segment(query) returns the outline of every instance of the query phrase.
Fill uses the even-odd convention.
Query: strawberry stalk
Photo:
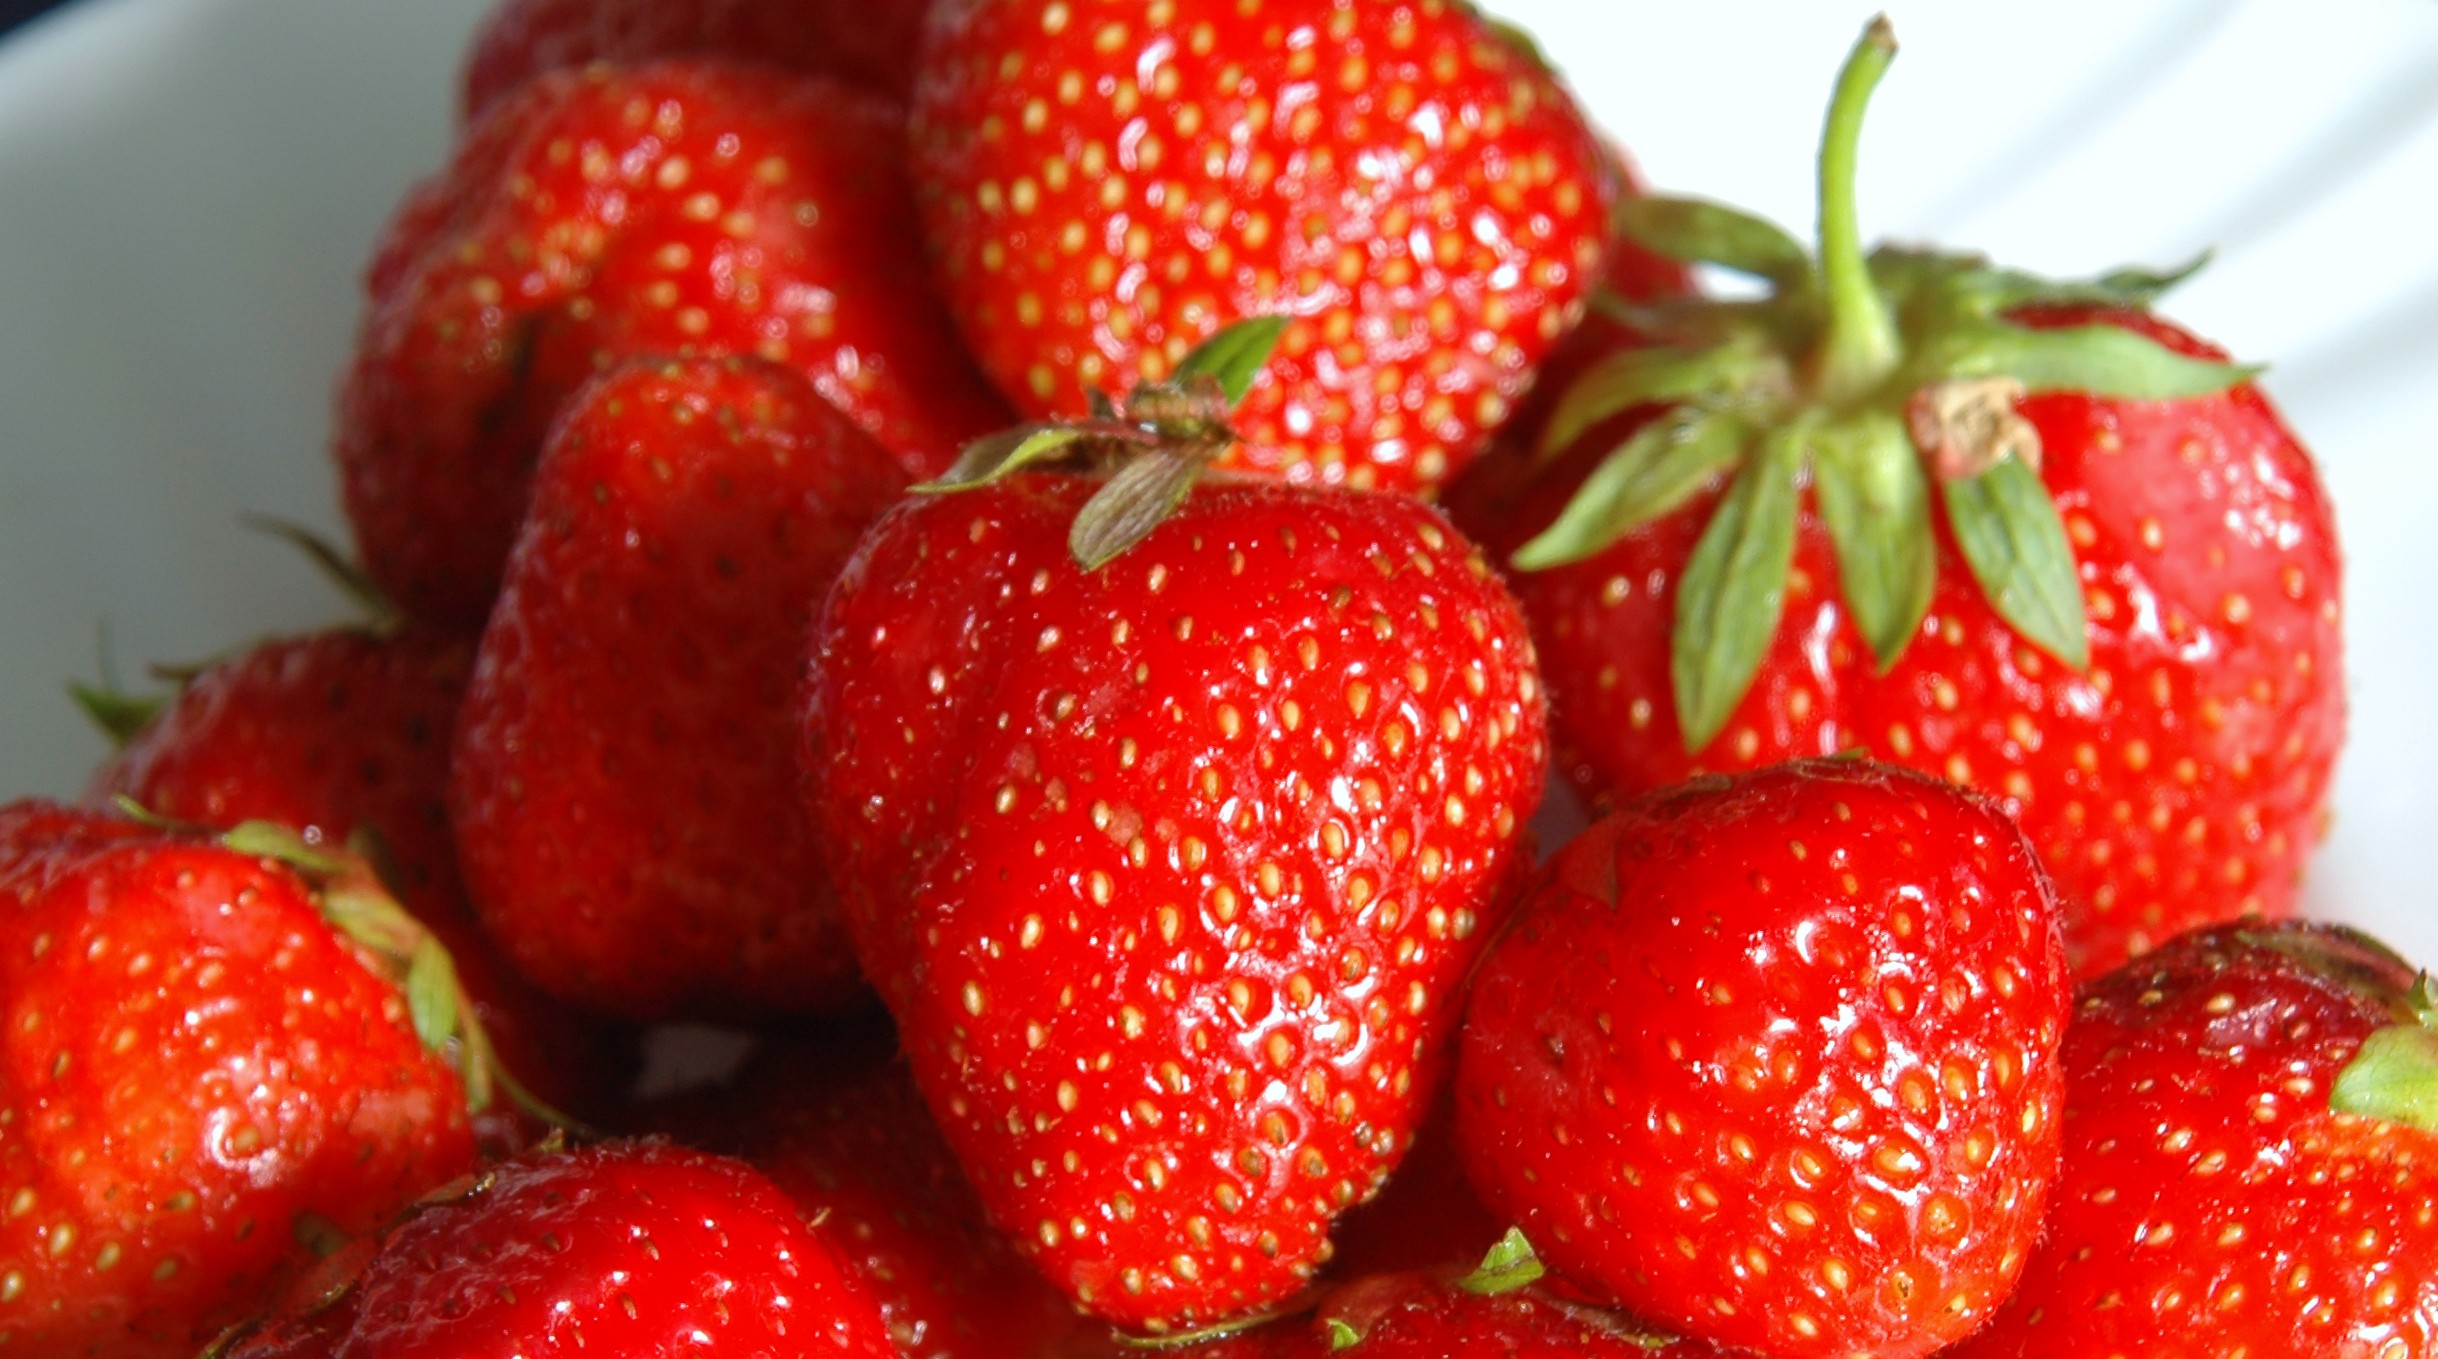
[[[1900,339],[1892,314],[1872,277],[1860,230],[1857,187],[1860,135],[1869,101],[1892,62],[1897,47],[1892,26],[1883,14],[1873,20],[1840,73],[1827,117],[1818,168],[1820,271],[1828,312],[1827,330],[1816,354],[1815,390],[1826,404],[1841,405],[1865,399],[1895,370],[1901,359]]]

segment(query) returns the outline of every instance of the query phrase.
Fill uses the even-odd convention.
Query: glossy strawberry
[[[331,1238],[372,1228],[400,1206],[473,1165],[467,1089],[440,1050],[420,1041],[399,968],[333,927],[339,915],[374,925],[359,881],[317,888],[287,866],[199,837],[42,802],[0,806],[0,1237],[0,1336],[12,1354],[188,1359],[218,1330],[262,1305]]]
[[[473,659],[472,642],[420,629],[342,629],[268,642],[195,673],[93,776],[92,800],[131,798],[158,817],[224,828],[255,820],[286,826],[316,845],[344,846],[366,834],[400,900],[448,949],[503,1065],[544,1102],[579,1115],[596,1114],[621,1092],[632,1065],[632,1036],[551,1001],[518,976],[481,932],[464,897],[446,816],[448,745]],[[495,1106],[485,1141],[537,1136],[542,1127],[506,1103]]]
[[[1454,496],[1460,519],[1529,570],[1515,580],[1547,655],[1563,768],[1584,792],[1608,802],[1703,772],[1855,749],[1997,795],[2044,855],[2068,902],[2067,945],[2079,972],[2099,971],[2195,922],[2291,911],[2344,727],[2339,554],[2331,512],[2310,458],[2240,367],[2144,308],[2173,279],[2125,274],[2088,285],[2047,284],[1966,260],[1884,249],[1865,261],[1853,230],[1850,173],[1862,102],[1890,49],[1876,32],[1842,86],[1824,168],[1824,253],[1817,271],[1777,229],[1709,205],[1646,199],[1641,227],[1653,239],[1781,280],[1766,306],[1644,308],[1649,343],[1625,337],[1577,383],[1544,435],[1551,460],[1536,482],[1523,455]]]
[[[895,1354],[876,1306],[823,1228],[807,1226],[777,1187],[742,1163],[655,1143],[616,1143],[528,1155],[435,1199],[361,1249],[339,1258],[275,1320],[229,1347],[225,1359],[457,1359],[471,1355],[583,1354],[653,1356],[696,1353],[766,1359],[812,1355],[888,1359]]]
[[[1531,1237],[1554,1269],[1671,1329],[1786,1359],[1922,1356],[1980,1327],[2009,1294],[2037,1235],[2056,1161],[2067,984],[2053,892],[2023,837],[1995,807],[1925,777],[1856,760],[1799,764],[1655,794],[1604,819],[1555,856],[1482,966],[1468,1011],[1456,1086],[1460,1145],[1476,1186]]]
[[[636,1018],[749,1016],[831,1007],[864,995],[828,883],[830,849],[803,823],[795,761],[796,693],[811,616],[864,526],[902,492],[904,476],[888,454],[790,372],[754,362],[642,361],[609,374],[574,398],[538,468],[529,513],[483,642],[455,741],[452,813],[467,880],[486,925],[525,973],[554,995]]]
[[[2065,1046],[2064,1162],[2047,1233],[2014,1300],[1983,1336],[1953,1352],[1958,1357],[2137,1354],[2172,1359],[2235,1354],[2317,1356],[2420,1355],[2438,1350],[2438,1235],[2430,1207],[2438,1192],[2438,1137],[2427,1096],[2438,1061],[2428,982],[2374,942],[2348,931],[2292,924],[2218,927],[2186,935],[2083,988]]]
[[[1031,415],[1082,415],[1089,394],[1166,376],[1191,348],[1225,324],[1260,315],[1294,316],[1276,362],[1243,409],[1231,464],[1306,481],[1413,490],[1435,486],[1472,458],[1584,307],[1601,276],[1611,179],[1601,145],[1562,86],[1530,55],[1457,0],[1271,0],[1253,7],[1222,0],[945,0],[934,7],[914,99],[914,171],[942,287],[969,343],[1003,391]]]
[[[937,471],[967,439],[1004,423],[1004,409],[973,370],[930,289],[902,167],[902,113],[885,99],[768,69],[679,62],[545,75],[502,102],[469,131],[450,168],[409,197],[370,272],[371,307],[345,388],[337,449],[347,510],[372,577],[413,616],[473,626],[486,615],[546,430],[569,394],[613,361],[639,355],[753,355],[794,368],[916,471]]]
[[[911,89],[916,49],[927,10],[923,0],[895,0],[859,5],[840,0],[627,0],[505,0],[488,17],[470,45],[464,80],[464,107],[470,118],[541,73],[602,62],[627,65],[674,57],[706,57],[771,65],[802,74],[828,77],[901,100]]]
[[[810,1045],[800,1041],[768,1052],[743,1074],[729,1102],[728,1123],[740,1154],[764,1171],[837,1246],[877,1302],[898,1352],[910,1359],[1042,1359],[1111,1350],[1103,1328],[1083,1320],[984,1219],[982,1208],[891,1046],[858,1058],[825,1034]]]
[[[1463,980],[1490,924],[1539,789],[1544,756],[1538,686],[1521,620],[1485,564],[1436,513],[1416,503],[1249,480],[1178,486],[1182,506],[1098,570],[1079,567],[1069,537],[1099,478],[1025,471],[955,494],[920,497],[883,517],[840,579],[821,622],[804,752],[817,820],[834,846],[859,956],[899,1019],[916,1079],[992,1217],[1077,1304],[1130,1330],[1183,1331],[1261,1308],[1294,1293],[1326,1258],[1329,1221],[1372,1191],[1405,1150],[1428,1102]]]

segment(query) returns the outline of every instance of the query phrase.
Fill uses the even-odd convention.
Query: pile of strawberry
[[[0,1355],[261,1358],[704,1354],[1048,1358],[1147,1344],[1240,1355],[2368,1356],[2438,1356],[2438,986],[2360,935],[2289,921],[2343,730],[2338,543],[2312,463],[2239,365],[2148,311],[2175,274],[2050,283],[1969,257],[1863,246],[1852,196],[1862,113],[1895,48],[1876,22],[1838,78],[1823,141],[1818,248],[1720,204],[1647,195],[1525,38],[1458,0],[507,0],[472,53],[455,161],[408,196],[376,258],[336,439],[354,553],[312,546],[365,600],[362,621],[179,671],[173,696],[83,695],[123,743],[82,804],[0,807]],[[630,1100],[642,1029],[676,1020],[755,1028],[760,1054],[721,1088]],[[1535,816],[1554,772],[1598,817]],[[1693,265],[1748,276],[1735,301],[1701,292]]]

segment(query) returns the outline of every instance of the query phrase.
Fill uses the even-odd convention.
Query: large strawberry
[[[817,821],[834,847],[859,956],[899,1019],[918,1083],[993,1217],[1078,1304],[1126,1328],[1173,1333],[1255,1310],[1293,1293],[1325,1259],[1333,1216],[1369,1195],[1406,1148],[1429,1098],[1466,972],[1486,936],[1538,794],[1544,759],[1539,693],[1521,618],[1485,563],[1437,513],[1415,502],[1253,480],[1192,482],[1191,466],[1226,443],[1223,399],[1194,358],[1183,388],[1136,392],[1123,415],[1082,430],[1024,433],[997,448],[1150,446],[1111,478],[1025,471],[909,502],[880,520],[840,579],[820,623],[805,754]]]
[[[1709,771],[1857,749],[1998,795],[2043,852],[2068,901],[2068,947],[2079,969],[2101,969],[2195,921],[2288,911],[2319,821],[2344,715],[2337,537],[2313,464],[2240,367],[2142,309],[2171,279],[2124,274],[2088,286],[2043,283],[1968,259],[1884,249],[1865,259],[1855,229],[1851,178],[1863,104],[1894,49],[1883,26],[1858,47],[1832,108],[1822,166],[1822,252],[1816,266],[1776,228],[1711,205],[1648,199],[1631,209],[1648,239],[1777,281],[1766,302],[1648,307],[1639,318],[1658,343],[1625,340],[1576,383],[1543,434],[1551,465],[1529,490],[1458,495],[1460,518],[1528,570],[1515,581],[1545,649],[1565,770],[1589,794],[1611,800]]]
[[[462,1359],[469,1355],[735,1356],[739,1359],[895,1359],[879,1310],[824,1227],[807,1225],[776,1186],[744,1164],[656,1143],[615,1143],[529,1155],[431,1201],[374,1240],[333,1259],[280,1316],[230,1344],[224,1359]]]
[[[1555,856],[1482,966],[1468,1011],[1456,1088],[1459,1142],[1476,1186],[1527,1232],[1556,1270],[1673,1329],[1785,1359],[1914,1359],[1971,1333],[2007,1298],[2036,1238],[2058,1156],[2061,1042],[2069,996],[2054,893],[2022,834],[1983,800],[1911,772],[1845,760],[1801,763],[1654,794],[1601,821]]]
[[[252,820],[284,825],[315,845],[363,844],[377,858],[404,905],[445,944],[505,1067],[550,1105],[589,1116],[619,1094],[631,1066],[631,1036],[550,1001],[514,972],[479,929],[464,897],[445,811],[449,742],[474,656],[472,642],[422,629],[369,626],[270,641],[192,674],[93,775],[94,799],[130,798],[160,817],[227,828]],[[503,1103],[487,1133],[530,1135],[539,1129]]]
[[[371,307],[345,389],[337,450],[347,509],[371,574],[412,616],[478,625],[491,600],[545,432],[567,396],[600,370],[631,355],[755,355],[796,369],[917,472],[939,470],[968,438],[1004,423],[1004,409],[971,366],[931,291],[902,165],[903,113],[880,97],[766,68],[677,61],[632,69],[597,67],[542,76],[494,108],[469,132],[450,169],[409,197],[370,272]]]
[[[479,1030],[466,1026],[446,960],[357,865],[340,865],[257,823],[222,843],[140,822],[38,802],[0,807],[0,1194],[0,1344],[25,1355],[185,1359],[218,1329],[251,1312],[333,1240],[373,1227],[402,1205],[473,1165],[468,1089],[449,1058],[487,1075]],[[313,880],[255,850],[270,849],[314,871]]]
[[[1226,0],[946,0],[933,8],[914,101],[914,169],[943,291],[985,369],[1029,414],[1081,415],[1091,394],[1165,376],[1196,343],[1241,317],[1294,316],[1277,361],[1246,403],[1231,464],[1311,481],[1415,490],[1437,485],[1474,456],[1599,284],[1613,175],[1570,95],[1531,54],[1459,0],[1275,0],[1253,7]]]
[[[469,47],[462,104],[469,117],[477,116],[499,98],[545,72],[603,62],[630,65],[668,57],[699,56],[767,64],[808,75],[826,76],[902,100],[912,87],[915,55],[927,8],[923,0],[886,0],[877,4],[852,4],[843,0],[506,0],[487,18]]]
[[[2408,1356],[2438,1352],[2438,1122],[2429,1096],[2438,1073],[2438,991],[2398,958],[2364,936],[2323,926],[2222,926],[2186,935],[2084,987],[2065,1044],[2064,1162],[2047,1233],[2013,1301],[1983,1336],[1953,1352],[1960,1359],[2117,1354],[2186,1359],[2231,1355]]]
[[[452,769],[454,826],[467,880],[486,925],[520,967],[552,994],[637,1018],[742,1016],[830,1007],[863,994],[828,883],[828,850],[805,825],[796,791],[796,695],[812,613],[864,527],[902,492],[905,476],[888,454],[794,375],[768,364],[737,360],[637,361],[577,394],[550,440],[459,722]]]

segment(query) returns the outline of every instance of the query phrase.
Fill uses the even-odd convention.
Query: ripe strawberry
[[[1260,1309],[1296,1290],[1326,1258],[1330,1219],[1377,1188],[1426,1110],[1461,984],[1494,916],[1543,776],[1542,719],[1529,642],[1510,601],[1470,546],[1419,503],[1251,481],[1190,482],[1190,467],[1226,439],[1198,406],[1200,376],[1184,391],[1143,391],[1090,438],[1155,446],[1111,479],[1027,472],[908,502],[880,520],[841,577],[820,621],[804,757],[862,961],[898,1018],[917,1081],[995,1222],[1080,1306],[1121,1326],[1154,1333],[1191,1329]],[[1109,523],[1140,539],[1110,560]]]
[[[887,453],[790,372],[752,361],[640,361],[612,372],[574,397],[536,472],[530,510],[482,646],[455,740],[452,811],[467,880],[486,925],[524,972],[554,996],[639,1019],[745,1016],[832,1007],[864,994],[828,885],[826,848],[803,822],[795,760],[796,695],[811,615],[863,527],[902,492],[904,475]]]
[[[480,1058],[479,1034],[456,1023],[445,964],[361,872],[316,886],[288,866],[202,838],[43,802],[0,806],[0,1345],[25,1355],[187,1359],[213,1333],[267,1301],[330,1238],[371,1228],[400,1206],[473,1165],[467,1089],[442,1052]],[[237,843],[273,842],[257,826]]]
[[[1516,1359],[1723,1359],[1731,1353],[1699,1340],[1675,1337],[1617,1313],[1579,1304],[1534,1286],[1543,1270],[1521,1233],[1511,1232],[1468,1274],[1465,1267],[1372,1275],[1333,1289],[1311,1316],[1282,1321],[1200,1351],[1209,1359],[1323,1359],[1343,1353],[1351,1359],[1449,1359],[1487,1354]]]
[[[505,0],[489,16],[471,44],[464,79],[464,109],[470,119],[541,73],[602,62],[630,65],[672,57],[706,57],[771,65],[806,75],[825,76],[902,101],[911,89],[916,50],[927,10],[924,0],[891,0],[884,4],[850,5],[841,0],[694,0],[679,5],[660,0]]]
[[[401,903],[447,947],[503,1066],[552,1107],[590,1114],[620,1094],[632,1065],[632,1036],[570,1011],[545,997],[513,971],[478,927],[464,897],[446,817],[447,748],[473,658],[471,642],[412,627],[343,629],[269,642],[195,673],[93,776],[92,799],[131,798],[159,817],[224,828],[255,820],[286,826],[312,844],[340,847],[368,832]],[[506,1103],[484,1115],[485,1142],[515,1142],[537,1136],[542,1126]]]
[[[1093,1347],[1093,1330],[1023,1260],[1008,1239],[987,1227],[981,1206],[892,1048],[845,1061],[826,1032],[815,1047],[799,1043],[769,1051],[740,1077],[727,1114],[738,1151],[791,1196],[809,1220],[819,1222],[878,1304],[899,1353],[910,1359],[1031,1359],[1052,1354],[1075,1356]]]
[[[280,1316],[230,1345],[224,1359],[456,1359],[473,1354],[654,1356],[697,1353],[765,1359],[810,1355],[894,1359],[879,1311],[823,1228],[808,1228],[774,1184],[741,1163],[648,1141],[533,1154],[494,1169],[453,1196],[436,1198],[383,1234],[377,1244],[338,1260]]]
[[[1982,1336],[1953,1352],[1958,1359],[2121,1354],[2183,1359],[2230,1355],[2391,1356],[2438,1352],[2438,1233],[2430,1206],[2438,1194],[2438,1138],[2427,1095],[2438,1059],[2430,983],[2371,940],[2345,930],[2294,925],[2223,926],[2186,935],[2084,987],[2065,1044],[2064,1160],[2047,1231],[2014,1299]]]
[[[1776,228],[1709,205],[1647,200],[1637,210],[1651,239],[1779,280],[1770,303],[1646,308],[1642,320],[1664,343],[1622,341],[1571,390],[1544,436],[1552,464],[1519,494],[1491,475],[1456,496],[1460,519],[1530,571],[1515,581],[1546,650],[1565,770],[1586,793],[1610,801],[1690,776],[1854,749],[1998,795],[2045,855],[2068,904],[2067,945],[2079,971],[2102,969],[2195,922],[2291,910],[2344,725],[2338,548],[2329,508],[2310,459],[2260,393],[2219,352],[2142,310],[2172,279],[2123,274],[2092,285],[2051,285],[1965,259],[1885,249],[1864,260],[1853,225],[1851,171],[1862,104],[1893,46],[1875,29],[1841,83],[1824,160],[1824,253],[1816,270]]]
[[[546,429],[568,395],[613,361],[636,355],[755,355],[796,369],[916,471],[938,470],[967,439],[1005,423],[1004,408],[978,377],[931,293],[901,163],[902,113],[884,99],[767,69],[681,61],[628,70],[600,67],[543,76],[492,110],[467,136],[450,169],[409,198],[370,273],[371,308],[344,394],[338,448],[346,505],[372,577],[413,617],[477,624],[489,606]]]
[[[1556,78],[1459,0],[1275,0],[1253,7],[1222,0],[941,0],[926,35],[913,108],[914,172],[941,285],[983,367],[1028,414],[1081,415],[1089,393],[1162,377],[1221,325],[1260,315],[1294,316],[1274,368],[1246,403],[1230,464],[1301,480],[1406,490],[1434,487],[1473,456],[1583,309],[1600,278],[1612,179],[1602,146]]]
[[[1861,762],[1808,762],[1653,794],[1598,823],[1554,858],[1481,968],[1468,1012],[1456,1085],[1460,1145],[1476,1186],[1536,1242],[1555,1269],[1667,1327],[1785,1359],[1920,1356],[1971,1333],[2005,1300],[2036,1237],[2058,1154],[2059,1065],[2068,989],[2052,891],[2027,842],[1995,807],[1917,774]]]

